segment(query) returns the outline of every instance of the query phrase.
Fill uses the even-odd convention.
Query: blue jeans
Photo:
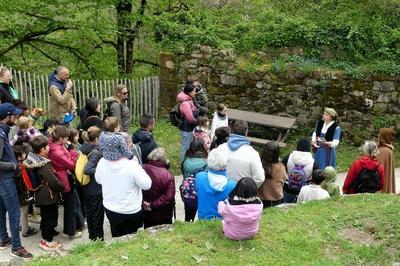
[[[192,132],[181,131],[180,129],[180,133],[182,138],[181,157],[181,161],[183,161],[185,156],[186,151],[189,147],[191,142],[192,142],[193,136]]]
[[[19,234],[20,214],[20,208],[19,204],[18,197],[15,180],[11,178],[0,178],[0,240],[3,241],[7,240],[9,236],[8,235],[6,225],[6,213],[8,210],[9,220],[9,224],[11,233],[12,243],[12,249],[15,250],[19,249],[21,247],[21,243]]]

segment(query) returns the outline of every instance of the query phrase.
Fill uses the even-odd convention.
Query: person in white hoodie
[[[259,153],[250,145],[250,141],[247,137],[248,129],[247,121],[239,120],[233,124],[232,132],[229,136],[228,142],[220,145],[217,149],[221,149],[228,159],[227,168],[227,176],[238,182],[241,178],[249,177],[254,180],[258,188],[264,183],[265,178],[264,171]]]
[[[107,160],[103,158],[99,161],[96,169],[95,176],[96,181],[102,186],[103,203],[107,217],[110,223],[112,237],[117,237],[129,234],[135,233],[139,228],[143,226],[142,201],[142,190],[149,190],[152,182],[150,178],[136,160],[130,160],[124,157],[115,161]]]
[[[311,180],[312,173],[316,166],[315,161],[310,151],[311,145],[310,147],[310,142],[306,139],[300,139],[297,144],[296,150],[291,153],[288,158],[287,163],[287,172],[289,176],[288,180],[284,186],[284,203],[292,203],[296,202],[296,198],[300,191],[301,187],[296,189],[289,187],[290,178],[291,174],[295,171],[299,173],[304,173],[304,179],[303,185],[304,185]]]
[[[217,107],[217,111],[213,114],[213,119],[211,125],[211,141],[213,141],[215,136],[215,130],[220,127],[227,127],[228,125],[228,121],[227,108],[224,104],[220,103]]]

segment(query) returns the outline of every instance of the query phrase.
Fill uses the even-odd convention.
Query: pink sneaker
[[[48,251],[57,250],[63,247],[63,245],[57,241],[55,241],[49,242],[43,239],[39,242],[39,247],[43,249],[44,250]]]

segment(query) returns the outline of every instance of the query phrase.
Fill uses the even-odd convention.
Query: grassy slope
[[[264,212],[259,233],[255,239],[247,241],[230,241],[223,236],[220,221],[198,222],[191,224],[176,223],[175,232],[163,232],[153,235],[144,232],[139,234],[136,239],[107,245],[97,243],[76,247],[71,256],[59,258],[38,258],[31,264],[50,265],[130,265],[136,261],[143,265],[184,265],[196,263],[211,265],[223,265],[244,264],[248,265],[297,264],[318,265],[322,264],[331,265],[356,264],[387,264],[400,260],[400,255],[398,249],[400,245],[400,226],[398,208],[400,197],[380,194],[344,197],[317,202],[311,202],[285,210],[281,209],[269,209]],[[361,235],[352,240],[345,240],[339,233],[346,228],[356,229]],[[373,239],[368,244],[356,243],[370,238]]]

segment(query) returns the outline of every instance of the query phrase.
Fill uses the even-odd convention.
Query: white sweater
[[[103,204],[105,208],[111,211],[122,214],[133,214],[139,212],[142,207],[142,190],[149,190],[151,186],[151,179],[139,164],[134,160],[129,160],[125,158],[117,161],[109,161],[102,158],[98,163],[95,174],[95,178],[98,183],[102,185]]]
[[[302,166],[304,167],[303,169],[308,178],[310,178],[312,174],[313,170],[314,163],[314,159],[311,153],[312,152],[293,151],[289,156],[287,164],[287,169],[288,173],[290,173],[296,165]]]
[[[218,115],[216,111],[213,115],[213,118],[211,126],[211,141],[215,140],[214,139],[215,134],[215,130],[220,127],[227,127],[228,125],[228,115],[225,116],[225,119],[221,119]]]
[[[238,149],[234,151],[230,150],[226,142],[221,145],[216,149],[223,149],[225,155],[228,159],[227,168],[227,176],[238,182],[242,177],[249,177],[253,179],[258,187],[259,187],[263,184],[265,179],[265,175],[264,171],[259,154],[252,146],[248,145],[243,145]]]
[[[297,203],[305,202],[315,200],[321,200],[325,199],[330,198],[330,197],[329,193],[325,190],[320,187],[322,186],[312,184],[311,185],[307,185],[302,187],[297,199]]]

